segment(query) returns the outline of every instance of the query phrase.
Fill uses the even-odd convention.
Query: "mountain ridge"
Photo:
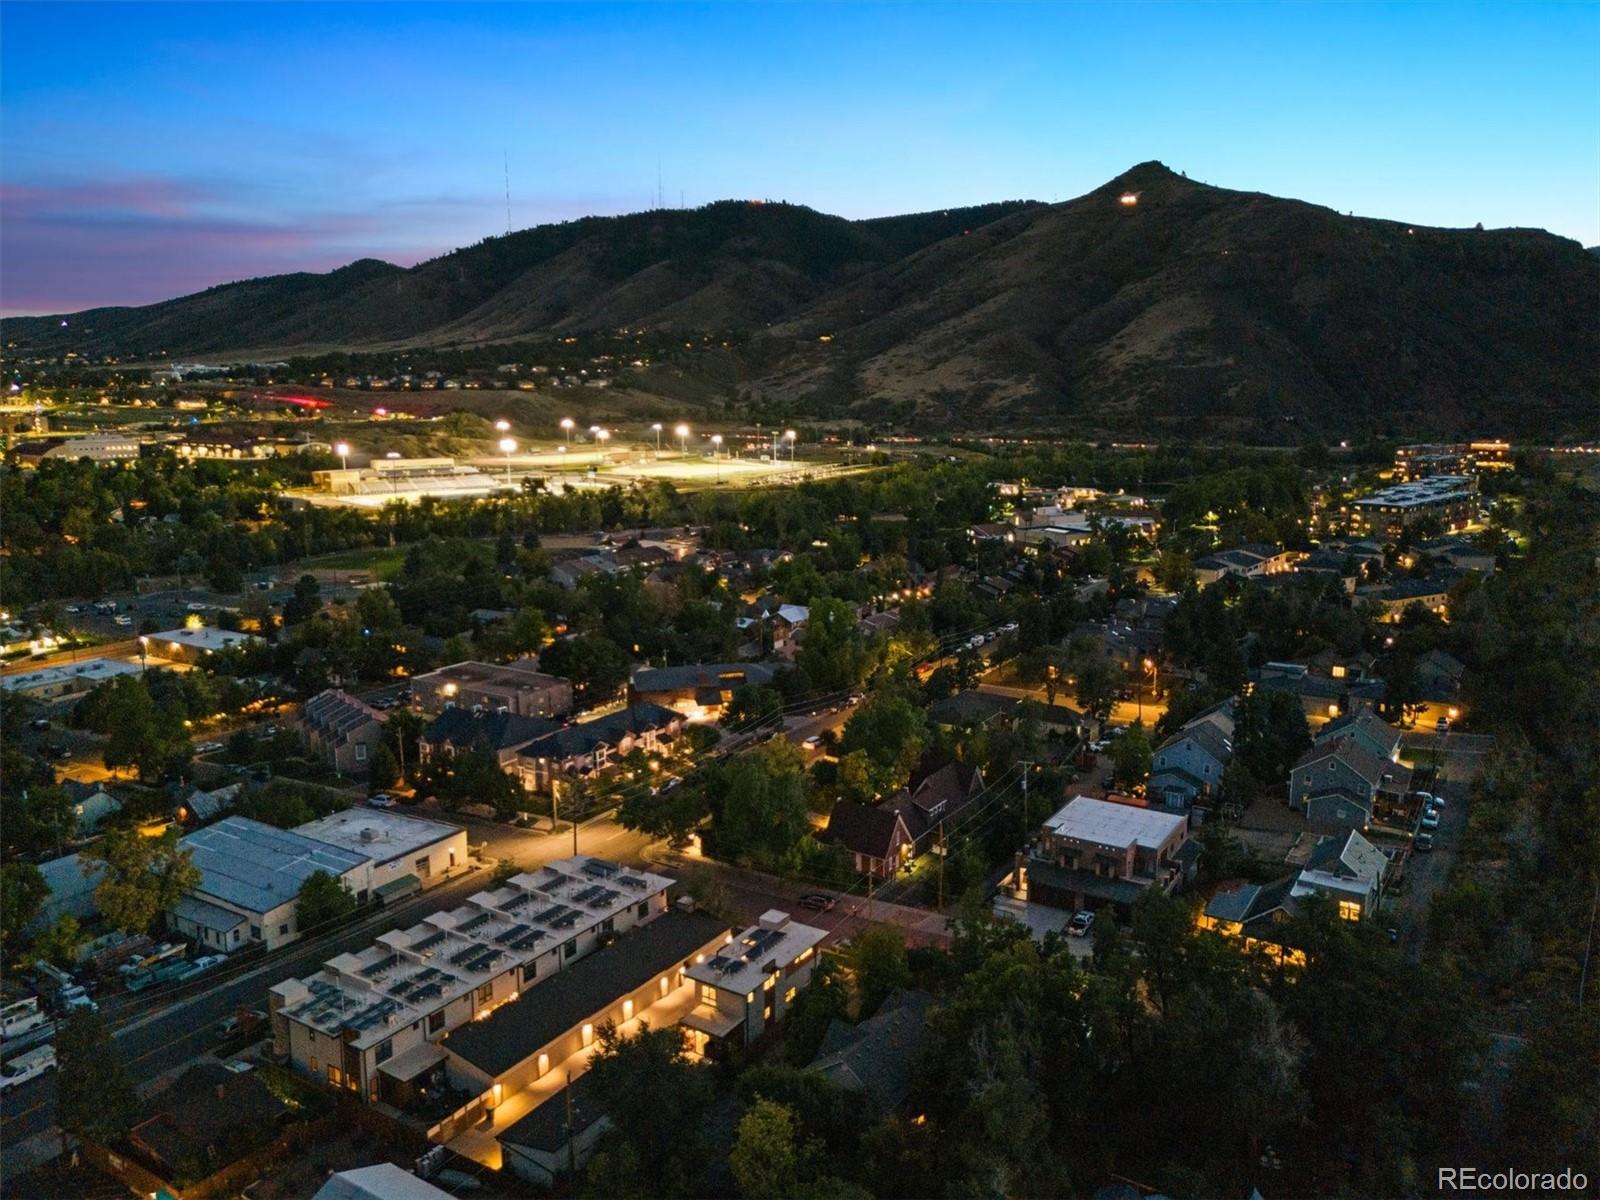
[[[753,343],[730,399],[801,416],[875,415],[969,429],[1008,419],[1154,432],[1222,428],[1488,427],[1513,433],[1589,427],[1600,391],[1600,259],[1574,241],[1536,230],[1452,230],[1346,215],[1307,202],[1201,184],[1152,161],[1138,164],[1086,194],[1057,204],[1017,201],[852,222],[798,205],[724,201],[698,208],[593,218],[513,232],[405,269],[368,258],[326,274],[263,277],[148,306],[6,321],[6,338],[35,351],[130,352],[159,347],[179,356],[219,356],[242,351],[478,344],[593,330],[744,331]]]

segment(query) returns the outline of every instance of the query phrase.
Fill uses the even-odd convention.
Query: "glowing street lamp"
[[[341,458],[341,469],[347,469],[347,458],[351,448],[347,442],[340,441],[334,445],[333,450]]]
[[[560,427],[564,432],[566,444],[570,447],[571,432],[574,426],[574,421],[569,417],[563,418],[560,422]]]
[[[796,430],[789,429],[784,432],[784,439],[789,443],[789,447],[791,454],[791,461],[793,461],[797,439]]]
[[[720,458],[722,444],[724,440],[722,434],[715,434],[710,439],[714,447],[714,458]]]
[[[656,456],[659,460],[661,448],[661,438],[663,429],[663,425],[658,422],[652,424],[651,427],[656,436]]]
[[[511,456],[517,446],[516,440],[507,436],[499,440],[499,449],[506,455],[506,482],[509,487],[511,481]]]
[[[680,439],[681,452],[686,458],[687,452],[687,438],[690,432],[690,427],[685,423],[679,423],[675,428],[675,434]]]
[[[606,454],[606,443],[611,435],[608,430],[601,428],[596,428],[593,433],[599,447],[600,459],[604,463]]]
[[[509,432],[511,426],[509,421],[503,418],[495,421],[494,428],[503,435]]]

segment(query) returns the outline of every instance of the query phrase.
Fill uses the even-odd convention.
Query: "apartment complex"
[[[1442,530],[1454,531],[1464,528],[1474,519],[1478,504],[1478,483],[1475,475],[1434,475],[1382,489],[1356,501],[1352,509],[1352,529],[1355,534],[1397,537],[1426,518],[1436,518]]]
[[[769,910],[752,926],[739,933],[716,954],[687,968],[687,977],[697,986],[698,1002],[682,1019],[694,1052],[713,1055],[725,1047],[745,1045],[758,1039],[769,1025],[781,1019],[810,980],[815,966],[817,948],[826,936],[825,930],[793,921],[785,911]]]
[[[502,665],[472,661],[456,663],[416,677],[412,683],[414,701],[426,712],[438,712],[450,706],[501,710],[523,717],[554,717],[569,713],[573,705],[573,690],[569,680],[539,672],[533,662],[525,660]]]
[[[316,975],[275,985],[269,993],[275,1052],[288,1058],[294,1069],[370,1099],[406,1104],[419,1081],[439,1070],[447,1055],[437,1043],[443,1034],[488,1014],[597,948],[606,939],[653,920],[666,911],[669,879],[589,857],[562,859],[473,896],[460,907],[432,914],[413,926],[383,934],[367,949],[330,958]]]

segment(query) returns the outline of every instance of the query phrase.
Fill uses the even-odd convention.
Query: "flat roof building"
[[[141,668],[138,663],[120,659],[102,658],[8,675],[0,678],[0,691],[44,702],[54,701],[86,693],[103,682],[119,675],[139,672]]]
[[[288,1057],[294,1069],[370,1099],[405,1105],[421,1081],[441,1071],[446,1055],[436,1044],[444,1033],[485,1016],[598,947],[604,940],[662,916],[669,878],[585,856],[559,860],[476,894],[456,908],[433,913],[414,925],[384,933],[365,949],[331,957],[315,975],[278,984],[269,991],[275,1052]]]
[[[1428,517],[1437,518],[1444,530],[1458,530],[1471,523],[1477,508],[1478,482],[1476,476],[1437,474],[1382,489],[1356,501],[1352,508],[1352,528],[1358,535],[1375,534],[1397,537],[1412,525]]]
[[[755,1042],[774,1021],[779,1021],[811,978],[818,948],[828,931],[793,921],[788,913],[770,909],[752,926],[737,934],[715,955],[690,967],[687,974],[698,985],[698,1003],[682,1020],[696,1052],[706,1054]]]
[[[263,942],[269,950],[293,940],[297,935],[295,907],[300,889],[310,876],[320,870],[364,895],[368,856],[243,817],[231,816],[182,838],[180,844],[203,875],[190,897],[206,906],[203,914],[192,904],[187,912],[172,913],[177,931],[215,947],[218,931],[228,934],[224,950],[237,949],[246,942]],[[197,915],[226,924],[217,927],[197,920]],[[238,919],[248,922],[248,937]]]
[[[368,858],[370,863],[365,889],[371,895],[382,895],[410,875],[422,889],[443,881],[467,864],[468,852],[466,831],[462,827],[366,807],[357,807],[341,811],[297,827],[295,832],[323,843],[340,847]]]
[[[525,661],[501,665],[466,660],[415,677],[411,684],[416,703],[425,711],[438,712],[452,705],[463,708],[503,709],[512,714],[527,717],[555,717],[571,711],[573,704],[573,692],[570,680],[539,672],[533,662]]]
[[[250,634],[203,627],[174,629],[140,636],[140,642],[150,657],[189,663],[201,662],[206,656],[222,651],[242,648],[259,643],[261,639]]]

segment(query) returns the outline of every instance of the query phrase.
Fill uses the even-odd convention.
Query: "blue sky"
[[[1069,199],[1150,158],[1219,185],[1303,198],[1342,210],[1435,225],[1540,226],[1590,245],[1600,242],[1600,4],[1084,4],[348,5],[34,5],[0,5],[0,310],[22,313],[152,301],[233,279],[294,269],[325,270],[365,255],[408,264],[505,230],[505,155],[516,227],[592,213],[630,212],[654,204],[658,161],[667,204],[756,196],[787,199],[846,216],[869,216],[1010,198]]]

